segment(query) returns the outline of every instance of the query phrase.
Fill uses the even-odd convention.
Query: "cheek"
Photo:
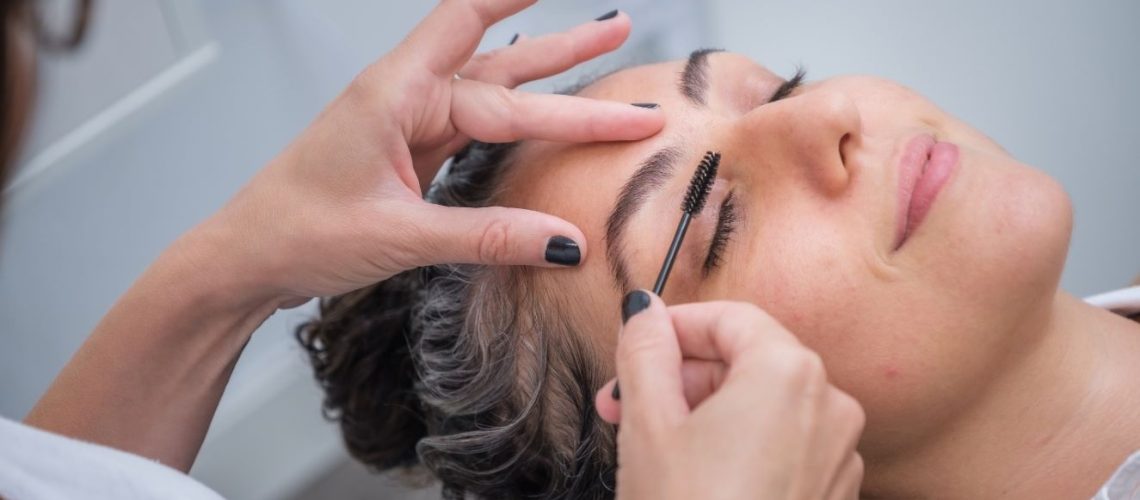
[[[939,235],[896,275],[888,278],[876,272],[867,255],[868,236],[823,210],[786,203],[765,213],[764,223],[751,241],[726,287],[728,298],[758,303],[823,359],[833,384],[853,395],[864,407],[869,418],[863,446],[868,450],[905,444],[940,427],[977,396],[977,388],[993,377],[1034,331],[1024,328],[1055,293],[1066,250],[1071,217],[1068,199],[1054,181],[1036,171],[1010,162],[996,160],[969,166],[977,173],[958,190],[969,194],[967,202],[939,216]]]
[[[807,345],[820,351],[846,350],[850,336],[829,334],[828,327],[840,319],[844,320],[860,317],[860,288],[866,285],[869,276],[859,251],[865,245],[852,243],[850,239],[863,236],[844,233],[849,229],[828,218],[823,208],[786,201],[764,212],[763,225],[755,230],[758,235],[745,250],[743,272],[731,273],[730,298],[756,303],[775,317]]]

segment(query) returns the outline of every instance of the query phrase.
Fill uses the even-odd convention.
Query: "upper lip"
[[[936,141],[933,136],[926,134],[911,138],[905,143],[897,160],[898,176],[897,188],[898,192],[896,212],[896,230],[893,249],[898,249],[907,237],[908,216],[914,191],[922,175]]]

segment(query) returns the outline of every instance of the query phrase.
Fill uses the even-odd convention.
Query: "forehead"
[[[667,128],[657,135],[641,141],[617,143],[568,144],[543,141],[525,141],[517,149],[498,198],[501,204],[540,211],[561,217],[577,225],[586,236],[587,257],[578,269],[549,271],[550,276],[557,280],[559,288],[583,310],[579,317],[597,319],[599,328],[618,317],[619,292],[611,276],[605,250],[605,222],[622,186],[636,169],[641,159],[666,143],[674,124],[673,113],[667,112]],[[623,70],[607,76],[578,92],[578,96],[622,102],[656,102],[666,109],[678,110],[684,105],[676,89],[676,83],[685,61],[674,61]],[[598,315],[598,311],[611,312],[614,318],[608,314]]]
[[[581,90],[579,96],[627,103],[650,102],[660,104],[667,117],[666,126],[660,134],[641,141],[616,143],[570,144],[527,140],[517,149],[498,198],[501,204],[540,211],[561,217],[577,225],[586,235],[587,257],[582,266],[576,269],[555,271],[559,287],[576,300],[581,297],[580,305],[588,318],[600,311],[610,311],[618,318],[619,291],[611,274],[605,250],[605,224],[621,188],[644,159],[662,147],[684,145],[686,138],[695,137],[709,117],[707,110],[695,105],[680,94],[677,87],[687,61],[682,60],[630,68],[611,74]],[[709,80],[713,82],[747,82],[752,79],[766,79],[765,85],[771,85],[772,74],[745,57],[727,53],[710,55]],[[651,230],[635,223],[628,228],[627,241]]]

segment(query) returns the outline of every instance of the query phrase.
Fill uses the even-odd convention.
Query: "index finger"
[[[694,303],[672,306],[669,310],[682,352],[685,357],[724,362],[731,366],[739,360],[756,352],[762,352],[773,343],[800,345],[798,340],[777,321],[758,307],[751,304],[736,302],[719,301],[715,302]]]
[[[483,82],[463,80],[453,84],[451,119],[456,128],[474,139],[493,143],[532,139],[566,142],[592,142],[641,140],[658,132],[665,126],[665,116],[660,109],[645,108],[625,103],[606,101],[583,97],[552,94],[537,94],[514,90]]]
[[[505,18],[517,13],[534,4],[538,0],[442,0],[432,12],[407,36],[398,49],[419,60],[436,76],[450,78],[464,66],[474,53],[488,28]]]

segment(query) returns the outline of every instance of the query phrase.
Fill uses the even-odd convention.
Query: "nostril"
[[[845,133],[841,138],[839,142],[839,153],[841,162],[845,169],[847,166],[847,157],[846,150],[850,140],[853,136],[849,133]]]

